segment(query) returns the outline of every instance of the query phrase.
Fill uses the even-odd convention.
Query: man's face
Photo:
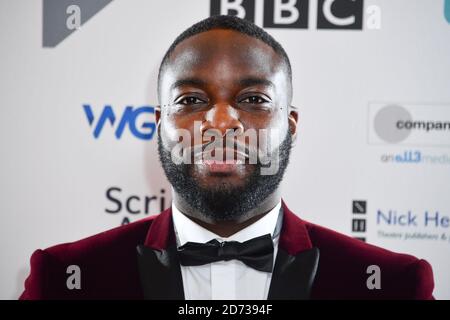
[[[219,210],[230,219],[239,215],[236,206],[245,207],[250,204],[238,203],[231,207],[223,203],[215,209],[212,203],[190,203],[196,201],[187,199],[194,190],[183,190],[183,188],[195,189],[200,193],[209,192],[211,197],[217,200],[222,196],[224,202],[233,201],[232,197],[250,191],[254,193],[271,184],[278,184],[288,159],[282,159],[280,147],[290,141],[284,148],[290,149],[292,134],[295,134],[297,116],[295,112],[290,112],[291,89],[286,66],[280,56],[268,45],[258,39],[230,30],[216,29],[195,35],[183,41],[176,47],[162,73],[160,81],[160,99],[161,109],[156,115],[159,126],[159,148],[161,161],[169,180],[177,191],[195,208],[201,211],[210,211]],[[234,150],[227,149],[223,139],[223,148],[224,159],[212,161],[207,160],[186,164],[177,165],[172,162],[169,154],[180,141],[180,129],[190,133],[190,141],[183,141],[184,146],[191,145],[193,154],[208,144],[206,139],[194,140],[195,135],[204,136],[208,130],[214,130],[224,137],[233,132],[235,137],[243,136],[245,132],[254,131],[258,141],[242,140],[239,146],[234,145]],[[282,139],[271,142],[266,151],[270,158],[275,153],[280,156],[280,167],[272,178],[261,176],[261,163],[250,163],[248,158],[244,158],[244,162],[224,160],[241,146],[244,154],[256,151],[261,142],[259,135],[264,128],[266,133],[277,132]],[[260,197],[265,197],[270,190],[266,190]],[[284,150],[284,156],[288,157],[289,150]],[[265,200],[253,198],[254,202]],[[231,138],[237,144],[238,138]]]

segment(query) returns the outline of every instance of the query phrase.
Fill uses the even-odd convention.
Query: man
[[[31,272],[26,282],[22,299],[309,299],[431,299],[434,284],[431,267],[427,262],[408,255],[393,253],[302,220],[293,213],[281,199],[279,186],[288,163],[292,141],[296,138],[298,114],[291,105],[292,93],[291,68],[288,57],[280,44],[264,31],[250,22],[231,16],[214,16],[195,24],[176,39],[163,58],[158,77],[158,91],[160,106],[157,112],[159,156],[166,175],[173,188],[173,202],[171,207],[160,214],[75,242],[35,251],[31,259]],[[69,266],[78,266],[81,278],[78,288],[70,289],[67,271]],[[372,268],[378,273],[373,280],[367,272]]]

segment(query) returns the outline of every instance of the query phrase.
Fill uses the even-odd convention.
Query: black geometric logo
[[[56,46],[71,34],[77,30],[113,0],[98,0],[94,1],[90,0],[43,0],[43,35],[42,39],[43,43],[43,47],[47,47],[51,48]]]
[[[352,231],[355,232],[365,232],[366,230],[366,220],[364,219],[352,219]]]
[[[355,214],[366,214],[366,210],[367,206],[366,205],[366,201],[362,200],[354,200],[352,203],[352,213]]]

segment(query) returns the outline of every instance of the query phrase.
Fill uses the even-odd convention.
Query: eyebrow
[[[269,87],[274,87],[274,84],[270,80],[262,78],[254,77],[246,77],[248,78],[243,78],[238,81],[239,85],[244,87],[248,87],[252,86],[261,85]],[[201,79],[197,78],[188,78],[184,79],[180,79],[174,82],[171,86],[171,90],[183,86],[189,86],[202,87],[206,86],[207,82]]]
[[[171,86],[171,90],[172,90],[178,87],[185,86],[194,86],[201,87],[206,85],[206,82],[203,80],[196,78],[188,78],[184,79],[181,79],[174,82]]]
[[[249,78],[244,78],[238,81],[241,86],[247,87],[252,86],[261,85],[269,87],[274,87],[274,83],[269,80],[264,78],[252,77],[247,77]]]

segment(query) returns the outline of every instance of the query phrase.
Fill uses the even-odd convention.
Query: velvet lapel
[[[313,285],[318,265],[319,257],[319,250],[312,246],[307,230],[303,221],[293,214],[282,200],[283,222],[280,237],[278,250],[268,296],[269,300],[285,299],[294,300],[302,300],[309,299],[311,290]]]
[[[145,299],[162,300],[170,299],[171,300],[184,300],[184,292],[180,267],[176,252],[176,244],[172,219],[171,208],[169,208],[156,217],[150,226],[145,243],[137,247],[138,262],[141,285]]]

